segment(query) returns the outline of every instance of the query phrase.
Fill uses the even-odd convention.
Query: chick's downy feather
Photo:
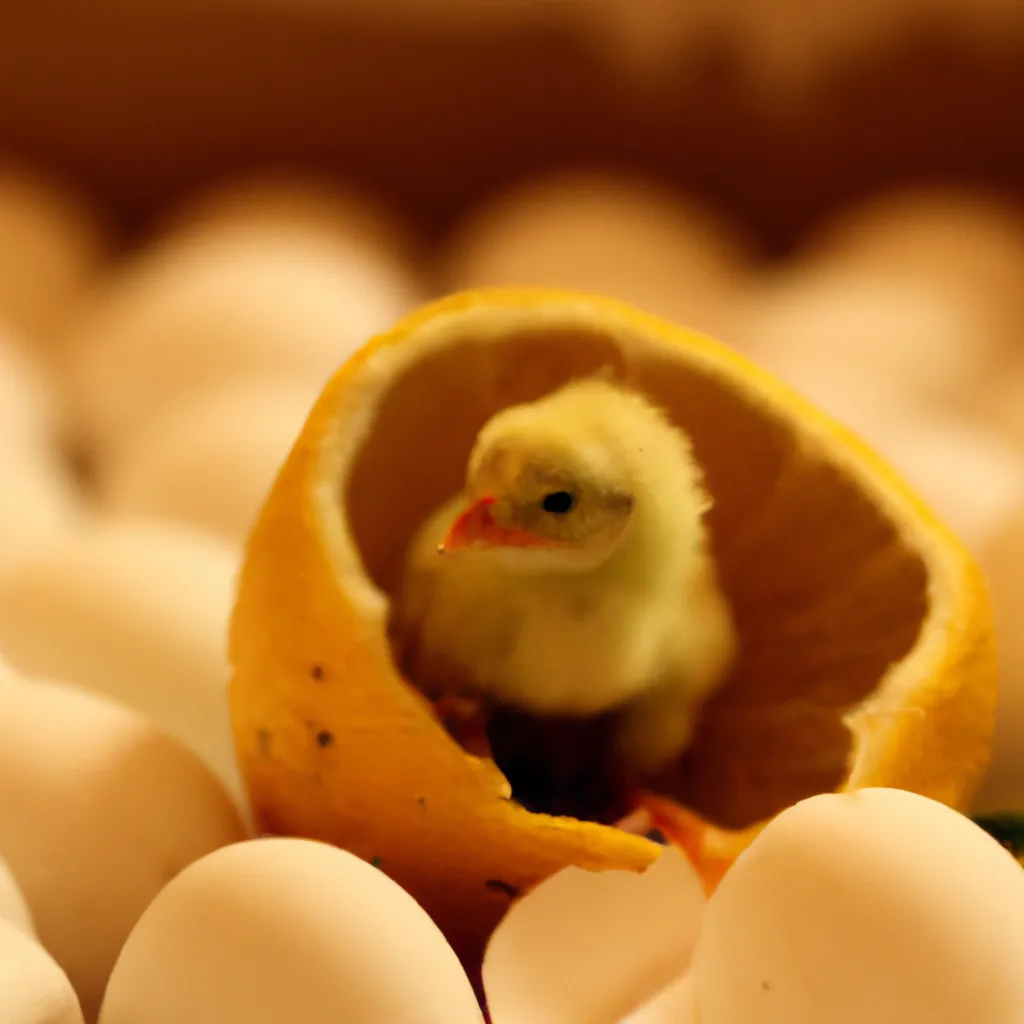
[[[620,708],[619,741],[627,763],[640,773],[655,771],[686,748],[699,707],[732,665],[736,640],[729,608],[718,586],[702,519],[709,505],[687,437],[641,395],[600,379],[576,381],[538,401],[501,411],[482,428],[469,461],[466,489],[430,516],[410,546],[393,617],[406,673],[429,695],[467,689],[539,716],[589,716]],[[438,551],[453,522],[485,493],[503,524],[528,538],[524,546],[482,542],[454,554]],[[573,496],[571,512],[547,513],[544,498],[554,492]]]

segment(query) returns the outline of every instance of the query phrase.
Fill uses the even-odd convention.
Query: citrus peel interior
[[[962,807],[985,766],[995,707],[996,671],[990,612],[980,572],[956,540],[875,454],[786,388],[724,346],[610,300],[556,291],[501,289],[459,294],[426,306],[356,352],[328,382],[277,478],[251,534],[231,627],[232,709],[237,746],[258,823],[265,832],[307,836],[338,844],[376,863],[422,902],[462,956],[474,959],[511,898],[566,865],[641,870],[659,854],[655,842],[605,825],[529,813],[510,799],[510,786],[493,762],[467,753],[450,737],[425,699],[398,674],[387,641],[388,594],[397,582],[405,547],[423,518],[460,488],[474,435],[496,410],[549,392],[572,377],[608,367],[661,403],[691,436],[714,502],[709,521],[721,576],[743,640],[739,667],[703,713],[692,748],[645,799],[655,824],[692,857],[710,888],[771,815],[811,793],[867,786],[901,787]]]

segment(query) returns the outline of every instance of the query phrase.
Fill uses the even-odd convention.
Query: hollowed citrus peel
[[[461,487],[468,453],[478,429],[497,409],[544,394],[572,377],[607,367],[653,396],[690,433],[715,503],[709,520],[721,575],[743,639],[736,673],[705,709],[693,747],[657,788],[674,799],[648,798],[652,819],[692,856],[710,888],[767,818],[802,797],[823,791],[871,786],[902,787],[959,807],[984,768],[994,713],[996,670],[989,608],[979,571],[954,538],[871,451],[776,381],[719,344],[607,299],[552,291],[496,290],[454,295],[414,313],[351,357],[327,384],[278,476],[249,539],[231,630],[232,706],[238,750],[258,823],[267,832],[302,835],[338,844],[376,863],[422,902],[463,957],[476,957],[511,897],[566,865],[641,870],[659,854],[657,844],[608,826],[531,814],[509,800],[509,786],[493,763],[464,753],[392,663],[386,635],[388,596],[397,580],[405,546],[424,516]]]

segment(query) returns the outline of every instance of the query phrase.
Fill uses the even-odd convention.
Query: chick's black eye
[[[542,505],[545,512],[560,515],[568,513],[575,506],[575,498],[569,491],[556,491],[548,494],[543,498]]]

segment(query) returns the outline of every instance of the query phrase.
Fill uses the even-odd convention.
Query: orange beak
[[[458,552],[474,545],[485,545],[495,547],[533,547],[550,546],[551,542],[529,531],[515,527],[506,527],[498,523],[491,514],[491,507],[496,502],[494,497],[484,496],[472,504],[454,520],[439,548],[440,553]]]

